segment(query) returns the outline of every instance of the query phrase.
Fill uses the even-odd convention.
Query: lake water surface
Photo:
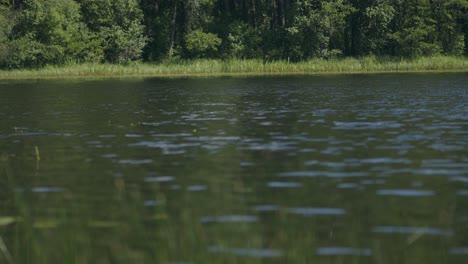
[[[38,263],[367,263],[465,263],[468,259],[468,74],[464,73],[434,74],[333,75],[285,77],[156,79],[1,81],[0,89],[0,263]]]

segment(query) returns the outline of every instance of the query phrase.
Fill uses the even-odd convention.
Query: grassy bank
[[[162,77],[195,76],[250,75],[278,75],[301,74],[334,73],[359,73],[382,72],[414,72],[449,71],[468,72],[468,59],[464,57],[456,57],[438,56],[412,59],[379,58],[373,57],[334,59],[330,60],[318,59],[295,63],[284,61],[264,62],[260,60],[200,60],[160,63],[161,64],[140,63],[128,65],[102,64],[80,64],[60,66],[49,66],[39,69],[0,70],[0,79],[22,79],[45,78],[69,78],[92,77],[121,77],[154,76]]]

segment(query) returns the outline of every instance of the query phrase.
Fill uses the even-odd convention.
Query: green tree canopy
[[[151,61],[167,59],[218,58],[261,58],[265,60],[288,59],[296,61],[314,58],[329,58],[339,56],[364,56],[368,55],[412,57],[440,54],[460,56],[468,53],[468,0],[1,0],[0,5],[0,67],[6,68],[42,66],[48,64],[60,64],[72,62],[100,62],[123,63],[141,60]]]

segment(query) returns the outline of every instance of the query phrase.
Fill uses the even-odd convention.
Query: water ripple
[[[323,177],[336,178],[357,177],[364,177],[369,175],[369,173],[363,172],[341,172],[321,171],[291,171],[293,172],[288,172],[280,173],[279,176],[282,177]]]
[[[60,193],[65,191],[65,189],[61,187],[39,186],[41,187],[33,187],[30,189],[29,190],[34,193]],[[25,189],[23,188],[16,188],[15,191],[20,193],[25,192]]]
[[[359,184],[355,183],[338,183],[336,186],[337,188],[342,189],[357,189],[361,187]]]
[[[154,207],[160,205],[161,203],[157,201],[153,200],[146,200],[148,201],[144,201],[144,206],[149,207]]]
[[[430,190],[423,190],[403,189],[380,189],[382,190],[377,190],[376,193],[377,195],[388,196],[393,196],[412,197],[421,197],[434,196],[434,192]]]
[[[396,226],[377,226],[372,229],[372,232],[378,233],[382,233],[391,234],[391,233],[398,234],[419,234],[426,235],[447,236],[452,236],[454,235],[453,231],[435,228],[425,227],[418,227]]]
[[[255,216],[247,215],[227,215],[223,216],[209,216],[201,217],[200,220],[201,223],[214,223],[214,222],[219,223],[223,223],[242,222],[246,222],[248,223],[253,222],[257,222],[258,220],[259,219]]]
[[[468,255],[468,247],[454,247],[449,249],[449,254],[456,255]]]
[[[247,149],[252,150],[273,151],[278,151],[295,150],[296,148],[296,143],[292,142],[272,142],[270,143],[261,144],[257,143],[250,144],[247,148]]]
[[[187,186],[186,190],[192,192],[199,192],[208,190],[208,187],[205,185],[190,185],[192,186]]]
[[[149,164],[153,162],[153,160],[149,159],[127,159],[123,160],[119,160],[116,162],[120,164],[131,165],[138,165]]]
[[[174,149],[190,147],[195,147],[200,146],[200,143],[188,143],[172,144],[165,141],[140,141],[142,142],[133,143],[128,145],[128,146],[133,147],[146,147],[153,148],[170,149]]]
[[[145,182],[160,182],[158,183],[165,182],[169,182],[175,180],[175,177],[171,176],[159,176],[157,177],[147,177],[145,178]]]
[[[259,206],[255,206],[253,209],[258,212],[272,212],[277,211],[279,210],[279,206],[275,205],[257,205]]]
[[[360,248],[340,247],[320,247],[322,248],[318,248],[316,254],[322,256],[341,256],[345,255],[364,256],[371,256],[372,254],[372,250],[367,248]]]
[[[294,182],[285,182],[271,181],[273,182],[268,182],[268,187],[273,188],[297,188],[302,187],[302,183]]]
[[[458,177],[453,177],[449,178],[450,181],[459,182],[468,183],[468,177],[460,176],[456,176]]]
[[[35,193],[55,193],[64,192],[65,190],[64,188],[60,187],[34,187],[30,189],[32,190],[31,191]]]
[[[292,214],[296,214],[306,216],[327,215],[342,215],[346,214],[346,210],[339,208],[318,208],[304,207],[302,208],[289,208],[287,209],[288,213]]]
[[[377,158],[359,159],[346,160],[348,161],[352,161],[360,163],[371,164],[403,164],[408,165],[412,163],[411,160],[404,158],[389,158],[379,157],[381,158]]]
[[[441,169],[419,169],[417,170],[413,170],[413,173],[418,175],[435,176],[433,175],[448,176],[455,176],[462,175],[467,172],[465,171],[467,170]]]
[[[378,129],[395,128],[399,128],[402,126],[400,123],[393,121],[370,122],[340,122],[334,121],[335,127],[337,129],[344,129],[357,130]]]
[[[361,183],[363,185],[381,185],[385,184],[386,181],[382,179],[379,179],[375,180],[362,180]]]
[[[231,254],[239,256],[251,257],[264,258],[280,257],[284,255],[281,251],[272,249],[262,249],[240,248],[227,248],[219,246],[210,246],[208,249],[209,252],[214,253],[222,253]]]

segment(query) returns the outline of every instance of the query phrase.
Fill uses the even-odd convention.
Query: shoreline
[[[221,73],[184,73],[162,74],[149,74],[141,75],[137,74],[131,75],[120,75],[116,74],[102,75],[41,75],[15,76],[9,77],[1,76],[1,70],[0,73],[0,81],[17,80],[37,80],[44,79],[42,80],[53,79],[121,79],[144,78],[194,78],[227,77],[274,77],[297,76],[337,75],[353,75],[376,74],[408,74],[417,73],[421,74],[428,73],[468,73],[468,70],[462,69],[464,70],[410,70],[388,71],[371,71],[327,72],[258,72]]]
[[[107,64],[77,64],[58,66],[49,66],[39,69],[0,70],[0,80],[56,79],[108,79],[131,78],[178,78],[201,77],[238,77],[261,76],[296,76],[327,75],[357,74],[426,73],[461,73],[468,72],[468,58],[462,57],[455,57],[440,56],[436,57],[424,57],[412,60],[398,60],[390,58],[380,58],[372,57],[336,59],[330,60],[318,59],[309,61],[293,63],[282,61],[264,62],[260,60],[230,60],[226,61],[216,60],[204,60],[182,61],[178,63],[161,63],[157,64],[139,63],[127,65]]]

